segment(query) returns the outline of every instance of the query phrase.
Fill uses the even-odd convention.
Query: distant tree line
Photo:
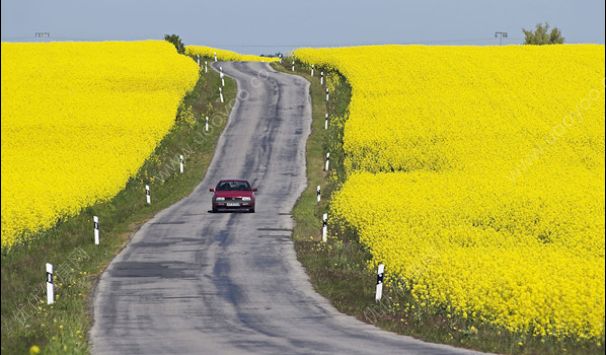
[[[165,34],[164,39],[174,45],[178,53],[183,54],[185,53],[185,46],[180,37],[181,36],[179,36],[175,34],[170,34],[172,35]]]
[[[525,37],[524,44],[531,45],[563,44],[565,39],[563,36],[560,29],[555,27],[550,30],[550,25],[546,22],[543,24],[537,24],[534,30],[523,29],[524,35]]]

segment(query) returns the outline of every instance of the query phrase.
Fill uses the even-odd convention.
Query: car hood
[[[253,197],[254,195],[252,191],[216,191],[215,193],[215,197],[223,197],[227,198],[242,197]]]

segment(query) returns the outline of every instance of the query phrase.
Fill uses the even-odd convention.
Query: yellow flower
[[[29,350],[29,354],[32,355],[39,354],[41,350],[40,350],[39,346],[36,345],[32,345]]]

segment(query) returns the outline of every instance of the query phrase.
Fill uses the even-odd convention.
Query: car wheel
[[[251,208],[250,210],[249,208],[249,213],[255,213],[255,208]]]
[[[212,213],[217,213],[218,211],[214,206],[212,209]]]

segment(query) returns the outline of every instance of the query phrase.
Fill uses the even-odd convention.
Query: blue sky
[[[345,0],[315,0],[291,2],[284,0],[224,0],[220,1],[188,0],[160,1],[142,0],[1,0],[1,29],[3,41],[33,41],[35,32],[49,32],[52,40],[127,40],[160,38],[166,33],[178,33],[187,44],[205,44],[250,53],[271,53],[303,46],[334,46],[379,43],[468,44],[476,45],[497,44],[494,31],[507,31],[510,38],[503,43],[520,43],[522,38],[521,28],[533,27],[536,23],[546,21],[561,28],[568,43],[604,43],[604,0],[512,0],[504,1],[482,0],[430,0],[408,1],[386,0],[371,1]]]

